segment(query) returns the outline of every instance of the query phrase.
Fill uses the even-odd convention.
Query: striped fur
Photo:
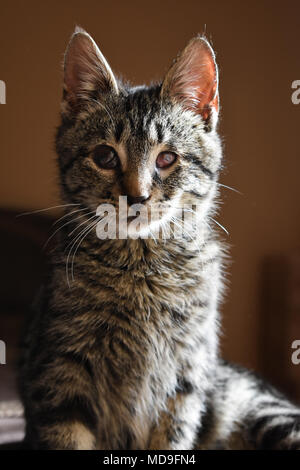
[[[217,72],[213,53],[205,39],[195,38],[172,66],[163,83],[147,87],[131,87],[117,80],[92,39],[83,30],[76,30],[68,49],[65,65],[65,86],[61,123],[57,135],[62,200],[68,204],[51,263],[51,268],[25,339],[20,381],[27,425],[27,440],[33,448],[52,449],[149,449],[300,448],[300,413],[298,409],[250,373],[222,362],[218,355],[219,305],[222,294],[223,245],[214,232],[212,215],[215,211],[222,157],[221,146],[216,127],[218,109]],[[181,239],[152,239],[98,240],[90,220],[100,202],[111,202],[118,208],[118,195],[129,194],[135,186],[142,191],[147,187],[151,194],[150,203],[160,201],[168,203],[171,215],[186,203],[197,204],[200,209],[200,230],[183,235]],[[119,172],[97,169],[91,157],[95,145],[110,144],[118,153],[122,164]],[[152,170],[155,157],[164,148],[180,156],[171,168],[162,172]],[[76,256],[67,256],[75,239]],[[70,280],[67,284],[66,265]]]

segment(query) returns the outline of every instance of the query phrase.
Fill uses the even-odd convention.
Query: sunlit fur
[[[167,81],[153,86],[131,87],[115,79],[84,32],[76,32],[84,36],[80,54],[100,58],[96,68],[101,77],[88,69],[81,77],[83,84],[68,69],[75,57],[67,55],[65,72],[71,79],[66,81],[61,123],[57,137],[62,199],[67,206],[48,277],[38,302],[38,308],[28,329],[20,381],[27,424],[27,441],[34,448],[67,449],[143,449],[296,448],[300,446],[299,410],[249,372],[224,363],[218,353],[219,314],[218,309],[222,294],[222,274],[223,245],[215,233],[213,218],[222,158],[221,146],[216,127],[218,107],[215,87],[217,80],[213,54],[205,39],[196,38],[172,68],[174,76],[167,75]],[[143,191],[143,183],[151,193],[150,203],[161,201],[169,205],[170,221],[184,203],[198,204],[200,221],[199,231],[186,234],[180,239],[99,240],[95,235],[96,209],[101,202],[118,204],[118,196],[130,193],[135,185]],[[201,86],[207,86],[206,103],[198,99],[197,113],[187,98],[191,96],[189,69],[182,66],[196,60],[207,64],[208,57],[212,67],[206,77],[211,77],[211,84],[199,77],[197,97],[201,97]],[[118,150],[123,167],[119,172],[101,170],[95,165],[91,156],[95,146],[103,142]],[[165,173],[154,170],[155,157],[163,148],[178,154],[177,162]],[[180,94],[172,92],[177,71],[180,70]],[[196,55],[193,44],[201,51]]]

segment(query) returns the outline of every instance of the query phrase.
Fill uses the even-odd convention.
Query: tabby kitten
[[[218,72],[213,51],[205,38],[195,37],[177,58],[160,85],[131,87],[117,79],[92,38],[83,30],[75,29],[65,56],[62,120],[57,137],[62,198],[66,206],[64,222],[52,261],[52,269],[39,301],[39,307],[29,326],[20,380],[27,424],[26,439],[33,448],[50,449],[210,449],[229,448],[300,449],[300,410],[249,372],[226,363],[218,357],[219,303],[222,291],[222,246],[213,230],[212,223],[222,159],[221,145],[216,129],[219,106],[218,89]],[[128,207],[137,202],[149,209],[155,203],[164,203],[168,209],[164,222],[179,223],[175,213],[186,204],[197,204],[198,230],[183,233],[182,238],[147,237],[101,240],[96,236],[97,208],[101,203],[111,203],[119,210],[119,195],[127,196]]]

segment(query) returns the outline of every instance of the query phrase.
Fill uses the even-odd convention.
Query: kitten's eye
[[[175,153],[171,152],[161,152],[158,156],[156,160],[156,164],[157,168],[167,168],[171,166],[177,160],[177,156]]]
[[[105,145],[99,145],[94,149],[93,154],[93,159],[97,166],[104,169],[114,169],[118,167],[120,162],[117,154],[113,148],[109,146]]]

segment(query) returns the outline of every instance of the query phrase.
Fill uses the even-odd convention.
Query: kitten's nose
[[[127,195],[127,200],[130,205],[136,204],[141,203],[139,204],[144,204],[150,197],[150,195],[148,194],[144,194],[146,195],[136,196]]]

